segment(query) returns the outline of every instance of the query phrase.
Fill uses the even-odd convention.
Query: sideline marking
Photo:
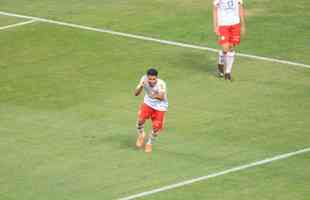
[[[144,192],[129,196],[127,197],[117,199],[119,200],[130,200],[142,197],[151,195],[157,193],[181,187],[192,184],[198,182],[206,180],[220,176],[244,170],[258,166],[264,165],[275,161],[286,159],[290,157],[295,156],[301,154],[309,153],[310,151],[310,147],[308,148],[307,148],[292,152],[275,156],[273,157],[243,165],[239,166],[233,168],[218,172],[208,175],[188,180],[181,182],[175,184],[169,185],[159,188]]]
[[[22,22],[18,23],[5,26],[0,27],[0,30],[3,30],[16,27],[25,25],[33,23],[37,21],[38,20],[33,19],[32,20],[24,22]]]
[[[5,12],[0,11],[0,15],[2,15],[20,18],[37,20],[38,21],[54,24],[70,27],[75,28],[92,31],[106,33],[119,36],[141,40],[154,42],[169,45],[195,49],[204,50],[212,52],[218,52],[219,50],[217,49],[201,46],[189,44],[178,42],[166,40],[163,40],[155,38],[137,35],[126,33],[120,32],[104,29],[96,28],[88,26],[81,25],[70,23],[53,20],[42,18],[17,14]],[[302,67],[306,68],[310,68],[310,64],[306,64],[289,61],[278,59],[259,56],[241,53],[236,53],[237,56],[248,58],[276,63]]]

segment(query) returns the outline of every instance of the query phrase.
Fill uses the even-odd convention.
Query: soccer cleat
[[[145,152],[147,153],[151,153],[152,151],[152,144],[146,144],[145,147]]]
[[[136,142],[136,147],[141,148],[144,146],[144,135],[139,135]]]
[[[225,80],[231,80],[229,81],[233,80],[231,78],[231,74],[227,73],[225,75]]]

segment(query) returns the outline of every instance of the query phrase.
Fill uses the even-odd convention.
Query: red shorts
[[[144,103],[140,106],[139,114],[138,112],[138,117],[140,121],[146,121],[147,119],[151,119],[152,121],[152,126],[153,130],[157,132],[163,129],[164,124],[164,120],[165,112],[163,111],[159,111],[152,108]]]
[[[240,30],[241,32],[240,24],[235,24],[237,25],[223,26],[219,26],[219,39],[218,43],[221,45],[229,43],[230,44],[235,45],[233,46],[240,44]]]

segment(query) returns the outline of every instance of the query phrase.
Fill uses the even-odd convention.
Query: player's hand
[[[135,96],[138,96],[142,90],[144,86],[144,81],[141,81],[137,86],[135,90]]]
[[[150,94],[151,98],[157,98],[155,97],[159,94],[156,92],[151,92]]]
[[[219,31],[219,27],[217,26],[215,27],[214,28],[214,32],[216,35],[220,35]]]
[[[145,86],[146,85],[146,81],[144,80],[140,82],[138,86],[139,88],[140,86],[140,88]]]

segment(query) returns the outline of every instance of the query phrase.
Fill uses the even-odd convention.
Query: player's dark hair
[[[147,75],[148,76],[158,76],[158,71],[155,69],[154,68],[150,68],[149,70],[148,68]]]

